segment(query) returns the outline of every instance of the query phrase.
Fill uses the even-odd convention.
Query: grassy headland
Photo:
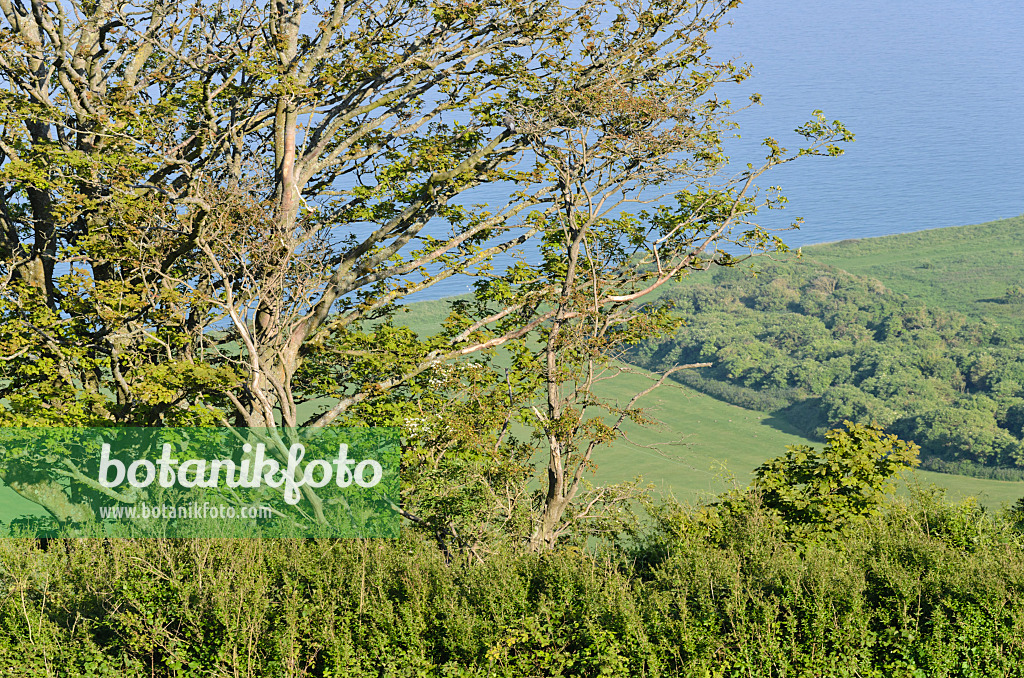
[[[959,312],[972,318],[1022,327],[1024,323],[1024,307],[1004,303],[1004,294],[1009,287],[1024,285],[1024,216],[975,225],[939,228],[910,233],[816,245],[803,248],[803,254],[809,260],[880,280],[891,289],[922,301],[931,306]]]

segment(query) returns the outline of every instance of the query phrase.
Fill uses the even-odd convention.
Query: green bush
[[[1024,304],[1024,287],[1017,285],[1010,285],[1007,289],[1004,295],[1004,300],[1006,303],[1019,304]]]
[[[17,676],[224,677],[603,676],[782,676],[967,677],[1024,675],[1024,549],[1011,515],[987,514],[973,502],[949,503],[938,492],[921,490],[905,500],[892,500],[858,522],[858,529],[798,545],[789,540],[776,512],[754,501],[742,515],[723,506],[687,508],[667,504],[653,510],[657,523],[630,545],[598,556],[570,548],[545,554],[498,553],[446,562],[435,549],[412,534],[395,541],[53,540],[44,553],[33,540],[0,540],[0,674]]]
[[[756,469],[752,489],[758,493],[765,508],[778,514],[791,536],[801,539],[825,531],[840,530],[853,522],[878,512],[895,476],[901,471],[918,463],[918,446],[898,439],[895,435],[885,435],[879,427],[862,425],[845,421],[846,430],[834,429],[826,433],[827,443],[821,451],[805,445],[789,446],[785,455],[768,460]]]

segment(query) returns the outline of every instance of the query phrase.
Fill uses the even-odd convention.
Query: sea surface
[[[727,149],[738,169],[763,157],[758,143],[769,135],[796,149],[801,138],[791,131],[810,118],[816,108],[845,124],[857,137],[840,158],[803,158],[765,174],[763,185],[779,185],[790,201],[786,210],[766,212],[759,222],[774,229],[786,226],[799,216],[805,220],[801,229],[783,236],[793,246],[983,222],[1024,214],[1024,22],[1024,4],[1016,0],[988,0],[984,3],[944,0],[749,0],[729,14],[734,24],[723,28],[711,41],[720,59],[735,59],[753,64],[755,75],[744,83],[722,88],[722,95],[741,103],[753,92],[761,93],[763,105],[738,113],[741,139],[731,141]],[[415,298],[435,298],[466,292],[468,279],[450,279]]]

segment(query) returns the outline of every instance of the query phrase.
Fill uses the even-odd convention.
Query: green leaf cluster
[[[820,451],[806,445],[788,446],[785,455],[768,460],[757,468],[751,489],[758,494],[763,507],[777,513],[791,534],[799,535],[842,530],[867,516],[877,514],[896,477],[901,471],[919,464],[918,447],[913,443],[905,442],[875,426],[866,426],[846,421],[846,430],[834,429],[826,433],[827,443]]]

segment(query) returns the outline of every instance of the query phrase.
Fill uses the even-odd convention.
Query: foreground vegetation
[[[571,548],[542,554],[500,551],[478,559],[444,560],[434,545],[411,533],[396,541],[55,541],[43,553],[35,541],[0,540],[0,577],[7,594],[0,602],[0,666],[15,667],[18,676],[666,676],[1024,676],[1024,552],[1013,516],[984,513],[974,502],[946,503],[939,495],[921,491],[911,498],[890,501],[882,512],[857,524],[857,529],[800,543],[789,541],[776,515],[752,502],[744,512],[663,506],[656,531],[588,557]]]

